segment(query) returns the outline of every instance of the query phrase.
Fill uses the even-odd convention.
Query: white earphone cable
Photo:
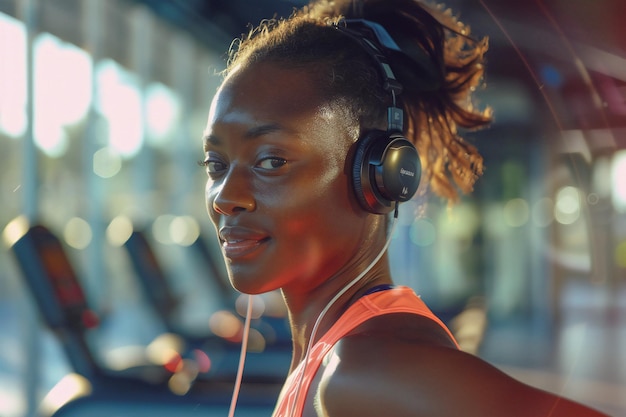
[[[295,395],[295,399],[290,410],[289,416],[294,417],[295,408],[298,401],[302,381],[311,349],[313,345],[318,328],[322,320],[328,311],[342,295],[359,282],[377,263],[387,250],[391,242],[398,218],[398,203],[396,202],[391,229],[385,244],[379,253],[367,267],[355,278],[345,286],[331,299],[320,313],[314,325],[307,347],[303,361],[303,367],[300,373]],[[238,369],[229,411],[228,417],[234,417],[237,401],[241,387],[247,349],[252,311],[252,295],[248,295],[247,309],[242,338],[242,344]]]
[[[289,415],[291,417],[296,417],[294,413],[297,405],[301,387],[310,353],[314,343],[318,328],[325,315],[335,302],[351,288],[359,282],[377,263],[387,250],[391,242],[398,218],[398,202],[396,202],[392,224],[390,232],[383,248],[373,260],[362,272],[339,291],[327,304],[318,317],[313,327],[302,364],[302,370],[300,371],[293,403]]]
[[[245,361],[248,343],[253,303],[252,301],[253,295],[248,295],[246,315],[244,325],[241,350],[238,368],[234,387],[228,417],[234,417],[238,397],[241,389],[242,379]]]

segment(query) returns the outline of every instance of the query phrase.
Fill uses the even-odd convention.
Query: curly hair
[[[378,70],[364,49],[355,46],[355,41],[334,28],[342,19],[359,18],[382,24],[407,56],[418,54],[426,56],[436,73],[437,82],[425,86],[423,69],[417,68],[413,60],[389,56],[389,64],[404,88],[399,101],[405,113],[404,135],[415,144],[421,159],[423,184],[428,184],[434,193],[453,202],[457,202],[461,194],[471,192],[476,181],[483,171],[483,160],[477,149],[459,135],[459,128],[473,130],[487,126],[491,121],[491,109],[476,110],[471,95],[483,83],[484,55],[488,48],[487,38],[476,40],[470,37],[470,29],[442,7],[413,0],[319,0],[295,12],[288,19],[268,19],[232,44],[226,73],[239,66],[244,66],[263,61],[275,62],[284,67],[304,69],[310,73],[318,89],[330,101],[344,106],[361,130],[379,127],[384,123],[386,111],[390,98],[379,80]],[[428,187],[421,187],[422,194]]]

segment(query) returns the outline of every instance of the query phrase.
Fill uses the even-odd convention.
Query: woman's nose
[[[252,190],[251,175],[245,167],[232,167],[223,179],[216,193],[212,204],[213,210],[220,214],[229,215],[235,214],[239,212],[254,211],[256,207],[256,202]]]

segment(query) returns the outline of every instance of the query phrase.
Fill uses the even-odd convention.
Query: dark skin
[[[363,270],[382,248],[385,241],[385,217],[364,213],[351,193],[349,178],[346,174],[346,156],[355,139],[348,135],[346,123],[330,106],[322,101],[305,73],[280,69],[272,65],[258,65],[251,71],[236,71],[227,79],[214,100],[205,136],[206,161],[209,177],[206,188],[207,206],[211,219],[221,237],[230,278],[234,287],[245,293],[261,293],[281,288],[287,304],[294,333],[297,352],[302,352],[314,321],[330,298],[342,288],[348,278]],[[384,260],[371,271],[363,282],[367,287],[391,280]],[[359,286],[347,294],[338,307],[344,304],[363,288]]]
[[[303,358],[315,321],[330,299],[368,266],[385,244],[387,237],[387,218],[367,213],[358,206],[351,189],[347,158],[358,133],[355,122],[344,116],[339,108],[323,100],[308,74],[302,70],[290,70],[271,63],[259,63],[250,68],[237,68],[230,73],[215,97],[205,133],[205,162],[209,177],[206,189],[207,209],[218,233],[233,286],[242,292],[254,294],[281,289],[288,308],[294,348],[292,371]],[[443,329],[430,320],[413,315],[395,314],[369,320],[339,342],[328,356],[329,362],[319,370],[307,398],[304,415],[332,417],[428,416],[587,417],[603,415],[585,407],[522,384],[476,357],[457,350]],[[350,303],[371,287],[392,281],[387,259],[384,255],[359,283],[346,292],[325,315],[316,336],[324,334]]]

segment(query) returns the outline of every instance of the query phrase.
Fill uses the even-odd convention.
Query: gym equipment
[[[79,397],[66,402],[54,411],[54,416],[111,416],[163,415],[194,416],[225,415],[231,400],[233,385],[231,381],[204,379],[199,383],[190,383],[187,379],[187,389],[177,390],[177,382],[188,377],[189,370],[182,366],[175,369],[156,365],[151,365],[119,371],[113,371],[102,367],[94,357],[88,342],[87,333],[98,325],[98,317],[89,307],[78,279],[59,239],[43,225],[34,225],[27,230],[10,246],[46,325],[58,337],[72,367],[85,381]],[[280,388],[279,384],[252,382],[244,382],[238,404],[238,415],[269,415],[273,407]]]

